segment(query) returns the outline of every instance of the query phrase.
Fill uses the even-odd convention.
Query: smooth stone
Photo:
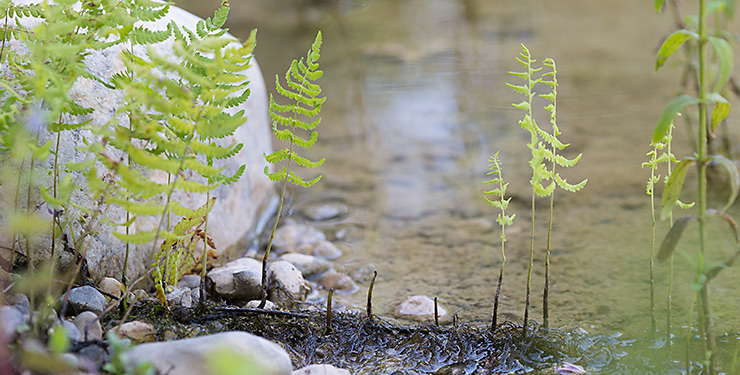
[[[278,258],[281,260],[286,261],[294,265],[302,274],[306,279],[311,277],[327,271],[332,266],[327,260],[310,255],[295,253],[287,253]]]
[[[65,320],[61,323],[64,328],[68,338],[73,342],[83,341],[82,340],[82,336],[81,332],[77,327],[72,321]]]
[[[86,285],[85,286],[74,288],[70,290],[68,301],[69,307],[71,307],[73,311],[79,314],[84,311],[91,311],[97,315],[101,315],[106,306],[107,302],[105,297],[93,287]]]
[[[310,254],[315,256],[324,258],[329,259],[336,259],[342,255],[342,251],[339,249],[331,242],[324,240],[313,244]]]
[[[261,302],[261,300],[253,300],[248,302],[245,306],[245,308],[258,308]],[[267,300],[263,309],[268,310],[275,310],[278,308],[276,304],[269,300]]]
[[[22,312],[21,310],[15,306],[0,306],[0,323],[0,341],[6,343],[11,341],[13,337],[17,334],[17,330],[22,326],[28,323],[30,316],[30,314]]]
[[[187,274],[182,277],[178,283],[177,287],[182,287],[186,288],[193,289],[200,287],[201,279],[200,275],[192,274]]]
[[[109,277],[104,277],[97,285],[104,291],[114,296],[118,297],[121,295],[122,287],[122,283],[116,279]]]
[[[349,212],[349,208],[345,203],[338,201],[320,201],[306,204],[299,209],[299,213],[303,215],[306,218],[312,221],[325,221],[346,216]]]
[[[93,363],[97,369],[101,369],[103,365],[108,362],[110,358],[107,350],[97,345],[88,345],[83,348],[78,352],[80,356],[85,358],[89,361]]]
[[[280,227],[276,230],[273,242],[273,246],[277,251],[294,252],[298,252],[297,249],[317,243],[320,241],[326,240],[326,235],[321,231],[311,226],[303,224],[288,224]]]
[[[434,322],[434,299],[426,296],[417,295],[415,296],[411,296],[393,308],[392,313],[395,317],[423,322]],[[451,317],[438,300],[438,318],[441,324],[451,321]]]
[[[241,151],[232,158],[214,161],[214,168],[224,168],[224,173],[230,175],[243,165],[247,166],[242,177],[231,185],[221,185],[210,192],[210,197],[218,199],[210,212],[208,233],[218,245],[220,254],[235,254],[245,247],[245,236],[255,224],[264,201],[274,194],[273,184],[263,172],[266,165],[263,155],[272,151],[272,128],[268,113],[267,89],[257,61],[253,57],[244,73],[248,77],[250,94],[245,102],[227,110],[230,114],[244,109],[248,119],[234,134],[218,141],[223,145],[243,143]],[[129,120],[124,116],[116,117],[125,95],[123,90],[110,89],[100,82],[80,77],[68,91],[68,96],[78,104],[93,109],[93,113],[81,117],[77,122],[90,120],[89,126],[98,127],[105,126],[112,122],[127,126]],[[114,235],[118,227],[111,225],[98,225],[95,231],[85,242],[85,257],[91,270],[98,276],[120,276],[126,252],[126,244]],[[120,53],[130,47],[119,44],[103,50],[90,50],[85,58],[88,73],[105,81],[126,68]],[[71,162],[83,162],[91,156],[77,150],[85,138],[92,142],[100,142],[87,129],[61,132],[59,150],[55,150],[60,167]],[[163,18],[149,22],[137,22],[135,26],[141,26],[151,31],[164,30],[171,22],[194,31],[200,18],[172,4]],[[146,273],[153,262],[153,247],[148,244],[131,245],[126,275],[133,280]],[[136,56],[145,57],[149,47],[165,58],[173,56],[174,37],[153,45],[135,45],[130,48]],[[184,206],[195,209],[206,201],[206,193],[177,192],[171,197]],[[142,216],[131,224],[132,231],[147,231],[156,228],[160,219]],[[74,202],[85,207],[96,207],[97,198],[84,191],[75,191]],[[125,221],[126,211],[119,207],[112,207],[104,212],[107,220],[116,223]],[[4,47],[26,54],[28,49],[21,40],[12,39]],[[55,156],[36,163],[39,172],[53,170]],[[51,236],[45,235],[36,240],[38,249],[50,249]],[[51,174],[39,173],[39,186],[52,186]],[[39,145],[57,136],[43,129],[39,135]],[[19,21],[30,28],[41,22],[38,18],[24,17]],[[71,171],[75,184],[86,186],[83,175]],[[11,74],[6,63],[0,66],[0,75],[6,78]],[[60,263],[72,264],[75,259],[63,253]],[[70,204],[67,209],[71,218],[81,213]],[[29,204],[34,207],[42,203],[37,193]],[[167,178],[163,174],[150,173],[159,183]],[[69,115],[63,115],[61,122],[73,122]],[[37,260],[50,255],[49,250],[37,256]],[[27,4],[30,0],[13,0],[17,4]],[[227,33],[223,37],[233,37]]]
[[[261,275],[262,263],[252,258],[239,258],[220,267],[212,269],[207,275],[207,280],[209,285],[209,289],[219,296],[228,300],[235,301],[247,301],[260,298],[262,294]]]
[[[334,292],[341,294],[348,294],[356,292],[359,288],[352,279],[352,278],[345,274],[339,273],[332,269],[320,277],[316,282],[327,290],[334,289]]]
[[[75,326],[76,326],[80,333],[80,337],[82,341],[97,340],[101,340],[103,336],[103,332],[102,327],[95,313],[89,311],[85,311],[76,316],[73,322]],[[87,326],[87,337],[85,334]]]
[[[151,324],[140,321],[131,321],[121,325],[115,332],[117,333],[119,337],[130,340],[135,343],[146,343],[155,341],[157,334],[156,329]]]
[[[152,363],[159,374],[193,375],[212,374],[209,364],[209,359],[216,353],[226,351],[233,353],[235,358],[242,358],[255,361],[262,368],[260,374],[269,375],[288,375],[292,373],[292,367],[291,360],[287,352],[278,345],[260,337],[244,332],[225,332],[212,335],[173,341],[142,344],[134,347],[127,352],[129,363],[134,364],[140,361],[147,361]]]
[[[291,263],[284,261],[276,261],[268,264],[268,282],[270,286],[269,293],[269,299],[274,302],[279,306],[285,308],[292,308],[295,302],[300,301],[304,301],[310,289],[310,287],[303,277],[300,271]]]
[[[350,372],[347,370],[338,368],[332,365],[320,364],[313,364],[315,365],[310,365],[297,370],[293,371],[292,375],[350,375]]]
[[[175,306],[181,306],[189,309],[192,305],[191,289],[187,288],[177,287],[172,287],[172,290],[166,294],[166,298],[168,305]]]

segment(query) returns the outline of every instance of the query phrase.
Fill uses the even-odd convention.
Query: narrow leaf
[[[657,260],[662,262],[670,258],[671,255],[674,251],[687,224],[691,221],[697,218],[697,216],[688,216],[677,219],[672,227],[664,239],[657,255]]]
[[[677,165],[675,170],[671,174],[665,185],[662,200],[662,209],[661,216],[663,220],[668,217],[672,209],[678,200],[680,195],[684,180],[689,167],[696,161],[692,158],[687,158],[680,161]]]
[[[715,105],[711,120],[711,129],[715,130],[720,123],[729,116],[731,109],[731,105],[720,93],[715,92],[708,95],[707,99],[707,103],[714,103]]]
[[[659,119],[654,132],[652,142],[656,143],[662,141],[668,132],[675,116],[685,107],[688,105],[696,104],[700,102],[700,100],[687,95],[681,95],[670,102],[665,108]]]
[[[734,56],[732,47],[725,39],[711,36],[707,40],[712,44],[714,51],[718,58],[719,62],[719,72],[715,86],[715,91],[720,91],[729,81],[734,65]]]
[[[686,30],[678,30],[671,34],[663,43],[657,55],[655,69],[656,71],[662,67],[668,58],[687,40],[691,38],[698,40],[699,36],[694,32]]]
[[[731,189],[728,198],[727,202],[721,211],[724,211],[732,205],[740,192],[740,173],[736,164],[732,161],[720,155],[711,155],[711,160],[715,161],[720,165],[726,169],[730,178]]]

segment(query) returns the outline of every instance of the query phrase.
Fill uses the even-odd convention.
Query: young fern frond
[[[508,225],[512,225],[516,215],[506,215],[506,210],[512,197],[505,199],[507,185],[509,184],[504,182],[502,174],[501,165],[497,152],[490,159],[490,167],[488,175],[493,177],[484,183],[494,185],[492,189],[484,192],[484,198],[488,204],[497,208],[500,210],[496,220],[501,229],[501,253],[502,259],[497,286],[494,301],[491,330],[495,330],[497,325],[497,318],[499,297],[502,284],[506,260],[505,251],[505,241],[506,243],[505,228]]]
[[[271,181],[283,182],[276,216],[262,263],[262,277],[263,297],[259,307],[264,307],[267,296],[267,264],[277,226],[280,218],[288,181],[302,187],[311,187],[321,179],[321,175],[307,181],[294,173],[291,169],[292,163],[308,168],[315,168],[323,164],[324,159],[314,162],[297,154],[294,150],[295,145],[307,149],[314,145],[318,137],[318,132],[314,130],[320,124],[321,118],[311,119],[318,116],[326,97],[319,97],[321,90],[320,86],[314,82],[324,74],[319,68],[320,48],[323,40],[319,31],[305,59],[293,60],[290,67],[284,76],[288,87],[284,88],[276,75],[276,91],[285,98],[296,102],[288,105],[278,105],[271,94],[270,99],[269,115],[273,121],[273,130],[276,138],[289,143],[289,147],[264,156],[269,165],[287,161],[286,165],[274,172],[270,172],[268,165],[264,171]],[[311,132],[308,140],[295,133],[299,128]],[[278,129],[281,125],[285,129]]]

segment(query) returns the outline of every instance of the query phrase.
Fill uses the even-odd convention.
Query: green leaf
[[[658,53],[656,60],[655,69],[656,71],[662,67],[668,58],[687,40],[692,38],[698,40],[699,38],[697,33],[686,30],[678,30],[671,34],[663,43]]]
[[[680,161],[677,165],[675,169],[671,174],[665,185],[662,200],[662,209],[661,216],[664,221],[669,215],[679,198],[685,177],[688,170],[688,167],[695,163],[695,159],[691,158],[687,158]]]
[[[696,98],[684,94],[672,100],[665,108],[659,119],[653,134],[652,142],[656,143],[662,141],[669,131],[674,118],[682,109],[688,105],[697,104],[701,101]]]
[[[740,173],[736,164],[732,161],[728,159],[721,155],[712,155],[709,159],[717,162],[717,163],[726,169],[730,178],[731,189],[728,198],[727,202],[721,211],[725,211],[727,209],[733,204],[737,197],[740,192]]]
[[[687,216],[678,219],[675,221],[673,226],[664,239],[657,255],[657,260],[661,262],[666,261],[673,253],[687,224],[691,221],[698,218],[697,216]]]
[[[48,342],[49,348],[53,353],[60,354],[64,353],[68,351],[70,346],[70,342],[64,325],[59,324],[51,328]]]
[[[714,92],[708,95],[706,100],[707,104],[715,103],[715,107],[711,119],[711,129],[715,130],[720,123],[729,116],[731,109],[731,105],[720,93]]]
[[[654,3],[655,8],[656,12],[660,13],[662,11],[665,0],[655,0]]]
[[[712,44],[715,54],[717,55],[719,62],[719,72],[715,86],[715,91],[720,91],[728,83],[731,76],[734,65],[734,55],[732,47],[729,42],[722,38],[710,36],[707,40]]]

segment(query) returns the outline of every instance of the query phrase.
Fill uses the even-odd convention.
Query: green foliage
[[[519,103],[513,104],[515,108],[522,110],[525,114],[523,119],[519,120],[519,125],[530,133],[530,140],[528,144],[531,154],[529,164],[532,170],[532,176],[530,182],[532,189],[532,220],[530,242],[530,261],[528,270],[527,293],[524,318],[526,327],[528,316],[532,265],[534,258],[535,196],[550,197],[550,214],[549,218],[545,264],[545,286],[543,306],[544,318],[544,327],[548,326],[549,261],[554,193],[556,187],[573,192],[581,190],[588,181],[584,180],[577,184],[570,184],[555,171],[556,166],[573,167],[581,158],[580,153],[575,159],[568,159],[557,153],[569,146],[558,140],[557,136],[561,134],[557,124],[556,108],[557,88],[557,72],[554,60],[547,58],[542,63],[549,70],[537,76],[544,67],[533,67],[535,62],[526,46],[522,45],[522,51],[516,60],[525,68],[525,72],[511,72],[509,73],[524,80],[524,85],[506,84],[518,93],[525,96],[525,100]],[[548,132],[539,127],[533,115],[533,99],[535,95],[535,87],[539,82],[550,87],[550,92],[539,95],[548,101],[544,109],[550,113],[550,123],[552,127],[552,133]],[[546,162],[550,162],[549,169]]]
[[[512,224],[516,215],[506,215],[506,210],[512,197],[505,199],[506,189],[509,183],[505,183],[502,176],[501,163],[498,157],[498,151],[490,158],[489,170],[488,174],[492,178],[483,183],[494,185],[492,189],[484,192],[484,198],[488,204],[497,208],[500,210],[496,220],[501,229],[501,252],[502,260],[496,292],[494,299],[494,309],[492,317],[492,323],[491,330],[495,329],[497,325],[497,317],[499,297],[501,286],[503,282],[503,276],[506,262],[505,249],[506,236],[505,235],[505,227]]]
[[[53,240],[63,231],[72,239],[71,247],[84,254],[84,241],[100,224],[114,225],[118,239],[131,244],[149,244],[161,250],[155,263],[163,287],[174,282],[183,264],[194,255],[184,241],[191,241],[215,202],[210,198],[202,208],[183,206],[173,198],[179,192],[207,193],[219,185],[234,183],[245,171],[244,164],[232,174],[214,166],[215,161],[235,157],[242,148],[242,144],[229,144],[222,139],[232,135],[246,120],[245,112],[233,109],[249,98],[248,79],[243,72],[249,67],[255,40],[255,32],[243,43],[224,35],[223,26],[230,6],[224,1],[213,17],[198,23],[193,31],[170,22],[164,30],[153,31],[135,24],[139,21],[157,21],[167,14],[170,4],[146,0],[102,1],[83,3],[67,0],[20,7],[3,0],[4,25],[1,30],[0,61],[9,68],[0,79],[0,166],[6,207],[15,208],[4,216],[8,228],[14,230],[14,247],[18,238],[25,238],[30,260],[31,239],[44,228],[51,228]],[[92,126],[89,119],[94,112],[69,98],[70,90],[79,79],[87,79],[124,93],[125,98],[116,115],[106,126]],[[109,79],[95,76],[89,72],[84,60],[89,54],[111,47],[119,49],[126,68]],[[61,133],[85,131],[88,135],[77,148],[88,160],[58,166],[57,153]],[[129,213],[122,223],[102,219],[103,214],[116,206]],[[146,231],[132,231],[133,225],[146,217],[158,218],[159,226]],[[172,38],[173,55],[162,56],[150,45]],[[84,206],[73,193],[83,189],[96,199],[92,206]],[[53,164],[50,185],[41,186],[45,177],[37,168],[42,164]],[[53,210],[53,226],[36,207],[40,199]],[[5,47],[13,40],[22,40],[28,49],[28,54]],[[38,18],[40,23],[30,27],[16,19],[21,16]],[[144,45],[145,57],[133,53],[136,45]],[[51,134],[49,141],[39,142],[42,131]],[[180,223],[172,228],[169,224],[171,219]],[[208,239],[207,233],[199,233],[199,238]]]
[[[318,133],[315,129],[321,121],[319,115],[326,97],[319,97],[321,89],[315,81],[322,77],[323,73],[319,68],[320,49],[322,42],[322,35],[319,31],[305,59],[293,60],[290,67],[285,74],[286,88],[282,86],[276,74],[276,90],[281,96],[295,102],[287,105],[277,104],[271,94],[269,108],[270,116],[273,121],[273,131],[278,140],[289,143],[289,147],[263,156],[269,164],[276,164],[287,161],[283,167],[275,172],[270,172],[268,165],[263,172],[274,182],[283,182],[276,216],[262,262],[262,275],[263,297],[259,307],[264,307],[267,296],[267,263],[275,234],[281,214],[288,182],[304,187],[312,186],[321,179],[321,175],[307,181],[294,173],[291,169],[292,163],[308,168],[315,168],[323,164],[324,159],[314,162],[297,154],[294,150],[296,146],[305,149],[312,148],[318,138]],[[308,138],[303,138],[295,133],[299,128],[311,133]]]

